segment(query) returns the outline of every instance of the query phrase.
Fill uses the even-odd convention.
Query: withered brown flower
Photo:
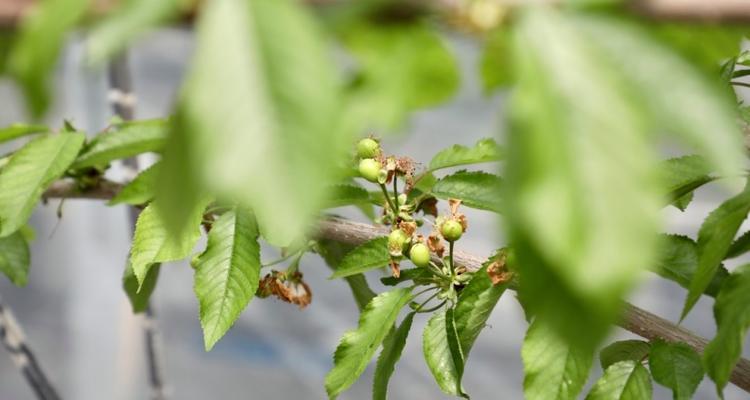
[[[298,305],[301,310],[311,303],[312,297],[312,292],[308,284],[304,282],[302,273],[296,271],[290,274],[274,270],[268,274],[260,281],[258,289],[256,293],[257,296],[263,298],[273,295],[286,302]]]

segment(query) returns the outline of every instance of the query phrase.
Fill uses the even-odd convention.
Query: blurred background
[[[36,210],[31,222],[38,233],[32,247],[32,263],[29,287],[19,288],[0,278],[0,293],[16,314],[42,364],[65,399],[148,399],[142,331],[139,318],[133,316],[120,284],[129,248],[130,232],[126,207],[107,208],[102,202],[73,200],[63,203],[61,220],[56,215],[58,200]],[[193,272],[186,262],[164,265],[153,301],[162,335],[165,374],[173,399],[326,399],[323,380],[332,363],[331,355],[344,331],[356,326],[358,312],[345,281],[328,281],[329,270],[316,254],[304,256],[301,267],[313,291],[313,303],[305,310],[271,299],[254,299],[235,325],[210,353],[204,351],[196,300],[192,292]],[[484,137],[502,138],[504,95],[486,98],[475,80],[479,51],[474,42],[458,36],[448,36],[448,43],[461,62],[462,80],[460,93],[441,107],[416,113],[402,131],[384,137],[385,152],[406,155],[426,163],[435,152],[454,143],[469,145]],[[501,299],[467,364],[464,384],[473,399],[522,399],[523,374],[519,351],[526,327],[522,311],[510,292]],[[138,101],[136,118],[162,117],[168,115],[193,47],[192,33],[186,30],[174,29],[158,31],[133,46],[129,59]],[[59,127],[65,117],[92,135],[104,127],[112,114],[107,101],[106,71],[86,69],[82,64],[84,38],[78,36],[69,42],[56,73],[56,99],[46,122]],[[439,391],[422,359],[421,334],[412,334],[389,387],[391,399],[435,399],[448,398]],[[642,286],[629,299],[637,305],[673,321],[677,321],[686,292],[671,282],[644,274]],[[726,195],[724,187],[709,185],[697,191],[695,200],[684,214],[671,207],[664,212],[666,231],[695,236],[702,220]],[[489,214],[466,210],[470,227],[460,249],[485,256],[504,244],[499,222]],[[0,400],[27,400],[35,397],[3,348],[0,352]],[[20,94],[7,80],[0,83],[0,126],[25,120]],[[702,299],[683,325],[704,337],[713,337],[714,325],[710,300]],[[370,398],[372,368],[340,399]],[[696,395],[698,399],[716,399],[713,384],[705,378]],[[730,384],[725,391],[726,399],[746,399],[748,395]],[[377,271],[367,276],[374,291],[381,291]],[[656,399],[670,399],[672,393],[655,385]],[[364,220],[355,210],[335,210],[348,217]],[[621,330],[613,330],[612,339],[635,338]],[[427,319],[416,318],[412,332],[420,332]],[[123,179],[117,165],[110,173],[114,179]],[[263,260],[273,260],[277,255],[265,249]],[[589,386],[601,373],[597,362]],[[744,260],[734,260],[730,269]]]

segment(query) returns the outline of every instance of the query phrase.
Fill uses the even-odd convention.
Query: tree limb
[[[622,319],[617,325],[627,330],[650,341],[659,339],[671,342],[684,342],[700,353],[709,341],[665,319],[626,302]],[[387,228],[351,221],[346,219],[330,217],[319,221],[314,235],[327,239],[352,245],[358,245],[377,237],[389,234]],[[111,198],[122,185],[104,180],[102,188],[93,188],[83,191],[78,190],[72,182],[62,181],[55,182],[45,193],[44,198],[62,197],[67,198],[81,198],[104,199]],[[743,390],[750,393],[750,360],[741,358],[732,373],[730,381]],[[454,259],[458,265],[463,266],[472,271],[480,269],[485,259],[472,254],[460,251],[455,251]]]

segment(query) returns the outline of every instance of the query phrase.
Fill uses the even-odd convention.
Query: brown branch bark
[[[650,341],[658,339],[673,342],[684,342],[701,353],[709,341],[665,319],[631,304],[626,303],[622,319],[618,325],[626,330]],[[385,228],[338,218],[329,218],[319,221],[315,234],[320,237],[352,245],[358,245],[379,236],[385,235],[389,232]],[[102,181],[102,188],[92,188],[85,191],[80,191],[69,181],[57,181],[44,194],[44,198],[79,198],[108,199],[116,193],[122,185],[108,181]],[[743,390],[750,393],[750,361],[742,358],[735,367],[731,376],[730,381]],[[480,269],[484,259],[478,256],[457,250],[453,257],[457,264],[473,271]]]

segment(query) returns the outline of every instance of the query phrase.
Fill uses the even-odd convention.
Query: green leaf
[[[431,317],[424,329],[423,334],[423,353],[427,364],[440,389],[447,394],[458,396],[467,397],[465,394],[461,385],[461,377],[463,370],[462,360],[460,354],[455,354],[455,347],[452,349],[450,336],[455,335],[455,325],[447,322],[447,318],[452,316],[447,312],[437,312]]]
[[[380,279],[381,283],[387,286],[395,286],[401,283],[413,280],[417,284],[426,284],[431,283],[430,278],[434,277],[433,273],[428,269],[416,267],[418,268],[401,269],[400,272],[399,277],[389,276],[381,277]]]
[[[625,340],[614,342],[600,351],[600,363],[603,370],[605,370],[610,366],[618,362],[629,360],[640,362],[648,356],[651,348],[650,343],[639,340]]]
[[[58,57],[66,41],[66,35],[85,14],[90,4],[90,0],[46,0],[37,4],[33,13],[23,20],[19,36],[10,53],[7,67],[7,71],[17,81],[24,92],[29,109],[34,118],[42,115],[49,105],[50,76],[57,64]]]
[[[521,300],[531,312],[576,346],[596,346],[619,316],[621,300],[638,280],[638,274],[654,260],[661,199],[655,168],[656,160],[649,141],[641,105],[628,96],[629,88],[621,73],[622,65],[612,65],[609,58],[579,26],[595,22],[547,9],[529,10],[515,27],[514,54],[519,81],[512,98],[507,162],[504,186],[503,209],[510,241],[514,243],[521,277],[519,292]],[[605,37],[612,32],[601,32]]]
[[[285,246],[303,234],[325,203],[327,186],[337,183],[351,143],[351,131],[343,129],[340,96],[340,86],[323,36],[304,7],[292,0],[218,0],[208,2],[201,12],[197,27],[197,45],[193,63],[179,98],[177,117],[180,129],[174,129],[164,156],[164,167],[156,199],[172,227],[177,231],[192,206],[185,199],[198,198],[202,190],[236,199],[255,213],[263,237],[273,244]]]
[[[495,89],[509,86],[512,82],[513,78],[512,63],[512,52],[511,33],[507,28],[507,24],[503,24],[500,28],[494,30],[487,34],[482,52],[480,63],[480,74],[482,81],[484,92],[488,93]]]
[[[535,321],[529,328],[522,347],[521,354],[524,365],[524,394],[526,399],[555,400],[574,399],[581,390],[586,382],[592,363],[593,354],[588,351],[584,351],[570,347],[563,339],[541,321]]]
[[[378,237],[362,244],[354,249],[345,256],[329,279],[340,278],[362,273],[377,268],[387,265],[390,260],[390,255],[388,251],[387,241],[387,237]]]
[[[652,345],[651,353],[649,357],[649,364],[651,372],[655,381],[660,384],[672,389],[674,400],[687,400],[691,399],[695,391],[703,378],[704,374],[700,356],[689,345],[682,343],[667,343],[658,339]]]
[[[81,133],[63,133],[55,135],[45,135],[35,138],[11,156],[10,160],[0,171],[0,237],[5,237],[16,231],[25,224],[46,188],[66,171],[77,155],[83,143],[85,136]]]
[[[476,272],[470,282],[461,290],[454,312],[455,327],[460,341],[461,349],[467,359],[470,351],[476,339],[485,326],[488,319],[492,311],[500,298],[511,282],[495,285],[494,286],[487,272],[487,267],[485,266]]]
[[[0,129],[0,143],[11,140],[28,135],[39,133],[44,133],[49,131],[49,127],[42,125],[36,125],[20,124],[16,123]]]
[[[472,148],[457,144],[443,150],[437,153],[430,162],[426,173],[435,171],[439,169],[465,165],[475,164],[496,161],[503,159],[503,152],[499,145],[491,138],[480,139]]]
[[[352,120],[368,128],[385,129],[393,128],[401,124],[409,112],[419,108],[436,105],[450,98],[457,90],[459,83],[458,67],[455,58],[438,34],[425,23],[417,22],[411,23],[382,24],[364,22],[341,29],[343,45],[352,53],[359,67],[351,87],[347,113]]]
[[[702,294],[710,284],[722,261],[725,257],[738,230],[750,211],[750,185],[743,192],[725,201],[705,219],[699,231],[697,244],[698,258],[698,267],[689,287],[688,293],[681,316],[681,320],[687,315]]]
[[[720,395],[727,383],[734,367],[740,358],[744,339],[750,327],[750,281],[750,264],[739,267],[731,274],[722,287],[716,299],[714,306],[714,315],[717,326],[717,332],[715,337],[706,347],[703,354],[703,363],[707,373],[716,384],[717,391]]]
[[[750,251],[750,231],[747,231],[734,241],[730,246],[724,259],[729,259],[738,257],[746,252]]]
[[[495,175],[484,172],[478,172],[460,171],[445,177],[437,181],[432,188],[432,192],[437,198],[446,199],[461,199],[463,205],[473,208],[498,212],[502,209],[500,200],[502,179]]]
[[[669,201],[683,211],[687,206],[692,198],[691,193],[699,187],[715,179],[711,174],[710,167],[703,157],[695,155],[689,155],[681,157],[669,159],[660,163],[659,168]]]
[[[688,289],[698,267],[698,252],[696,243],[691,239],[685,236],[677,235],[664,235],[660,245],[660,255],[655,266],[655,272],[661,276],[677,283],[684,288]],[[726,268],[720,266],[714,275],[709,285],[705,289],[704,293],[715,298],[724,280],[729,274]]]
[[[161,214],[155,209],[153,204],[149,204],[140,214],[136,223],[133,241],[130,253],[130,263],[132,267],[141,291],[142,290],[148,271],[154,264],[183,259],[190,254],[200,236],[200,227],[206,202],[203,202],[200,206],[195,208],[189,218],[187,224],[192,228],[179,235],[173,234],[168,230]]]
[[[585,400],[647,400],[652,398],[652,386],[648,370],[637,361],[628,360],[618,362],[607,368],[603,376],[595,383]]]
[[[354,246],[330,240],[319,239],[317,249],[318,252],[330,268],[335,271],[338,267],[345,255],[352,251]],[[349,276],[344,278],[351,290],[359,310],[362,311],[366,306],[376,295],[369,286],[365,277],[361,274]]]
[[[75,169],[97,166],[105,166],[112,161],[135,156],[147,152],[157,152],[163,149],[168,128],[168,122],[161,119],[119,123],[112,126],[104,132],[96,136],[84,149],[71,167]]]
[[[123,288],[131,304],[133,313],[141,313],[147,310],[151,296],[156,287],[161,265],[157,263],[152,266],[148,271],[142,286],[139,291],[139,283],[130,264],[126,267],[123,277]]]
[[[190,2],[183,0],[128,0],[120,3],[120,7],[108,14],[106,18],[99,23],[89,32],[87,43],[87,55],[90,62],[94,64],[99,64],[109,59],[124,50],[130,42],[147,31],[178,16],[183,6]]]
[[[214,222],[208,236],[208,243],[205,251],[199,256],[195,265],[195,282],[194,289],[200,305],[200,317],[204,335],[205,346],[207,351],[228,331],[255,294],[259,284],[260,272],[260,248],[258,242],[258,232],[254,218],[246,211],[238,209],[224,213]]]
[[[391,331],[383,343],[383,348],[377,361],[374,375],[373,388],[373,400],[385,400],[387,397],[387,387],[396,365],[400,358],[408,336],[413,320],[415,313],[411,312],[406,316],[397,329]]]
[[[370,199],[369,192],[365,189],[359,186],[351,184],[339,184],[328,187],[327,191],[330,193],[330,197],[326,204],[327,207],[340,207],[350,205],[370,204]]]
[[[159,170],[159,164],[157,163],[142,171],[130,182],[123,187],[107,204],[111,206],[119,204],[139,205],[147,203],[153,199],[157,182]]]
[[[0,238],[0,272],[4,273],[13,284],[20,287],[25,286],[28,281],[28,276],[30,264],[30,254],[28,244],[22,232],[18,231],[8,236]]]
[[[713,80],[706,79],[702,73],[667,48],[652,42],[647,34],[631,25],[618,23],[611,19],[577,18],[578,26],[605,51],[604,56],[622,72],[630,85],[630,92],[639,94],[638,99],[649,112],[654,128],[675,135],[695,148],[706,160],[711,167],[722,176],[735,176],[741,173],[744,163],[744,153],[741,134],[736,119],[734,96],[727,96]],[[639,63],[632,63],[632,54],[638,54]],[[692,37],[693,31],[686,32]],[[739,37],[735,37],[735,47]],[[708,46],[716,45],[709,41]]]
[[[334,365],[331,371],[326,376],[325,385],[329,398],[334,399],[343,391],[356,381],[368,364],[372,357],[391,329],[401,310],[413,297],[409,288],[397,288],[379,295],[372,299],[360,316],[358,329],[345,333],[334,355]]]

